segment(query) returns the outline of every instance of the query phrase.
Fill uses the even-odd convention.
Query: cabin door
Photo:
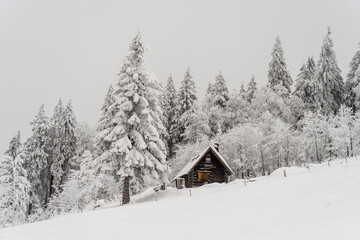
[[[198,172],[198,181],[203,182],[209,182],[210,180],[210,172]]]

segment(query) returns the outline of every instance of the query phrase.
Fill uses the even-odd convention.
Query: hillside
[[[244,182],[239,180],[228,184],[212,184],[191,190],[191,198],[188,189],[181,190],[169,189],[159,194],[158,201],[154,200],[154,195],[148,191],[135,198],[135,203],[126,206],[110,208],[86,213],[63,216],[47,221],[11,228],[0,230],[0,240],[61,240],[74,239],[78,240],[121,239],[220,239],[249,239],[253,240],[306,239],[335,239],[360,239],[360,159],[352,158],[346,164],[344,160],[334,160],[329,168],[327,164],[311,165],[310,170],[299,168],[288,168],[286,179],[282,174],[282,169],[275,171],[271,176],[258,178],[244,186]]]

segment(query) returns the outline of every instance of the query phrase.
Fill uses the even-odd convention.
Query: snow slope
[[[324,239],[329,240],[334,239],[360,240],[360,156],[359,159],[349,159],[349,164],[342,160],[331,161],[331,168],[326,164],[312,165],[310,170],[298,168],[287,168],[287,179],[282,176],[282,169],[275,171],[271,176],[258,178],[244,186],[243,181],[238,180],[228,184],[213,184],[191,190],[191,198],[188,189],[181,190],[169,189],[160,193],[156,202],[153,194],[149,191],[135,197],[136,203],[121,207],[110,208],[86,213],[59,217],[51,220],[0,230],[0,240],[25,240],[29,239],[40,240],[62,240],[73,239],[77,240],[122,239],[183,239],[205,239],[284,240]]]

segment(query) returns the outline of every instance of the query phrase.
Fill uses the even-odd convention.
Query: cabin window
[[[211,155],[209,154],[207,154],[205,158],[205,162],[207,163],[211,163]]]
[[[203,182],[209,182],[210,178],[210,172],[198,172],[198,181]]]

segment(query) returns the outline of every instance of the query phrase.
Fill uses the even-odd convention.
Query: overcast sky
[[[147,67],[157,75],[160,80],[164,83],[171,72],[178,87],[188,66],[190,66],[196,85],[199,97],[202,98],[209,81],[213,81],[218,71],[222,71],[230,89],[239,89],[242,82],[246,85],[254,73],[259,85],[265,85],[267,78],[267,72],[270,55],[276,36],[280,37],[291,76],[295,79],[302,64],[308,56],[318,57],[327,25],[331,26],[337,59],[344,78],[349,70],[348,65],[360,41],[360,1],[308,1],[300,0],[256,1],[252,0],[240,1],[193,1],[87,1],[83,0],[33,1],[0,0],[0,154],[5,151],[12,136],[20,129],[23,134],[23,140],[30,135],[30,124],[42,103],[46,106],[47,115],[51,116],[55,105],[60,96],[65,103],[71,98],[77,119],[95,125],[100,113],[100,108],[109,85],[117,81],[117,74],[124,58],[128,52],[128,46],[137,31],[141,30],[145,43],[151,48],[147,55]]]

